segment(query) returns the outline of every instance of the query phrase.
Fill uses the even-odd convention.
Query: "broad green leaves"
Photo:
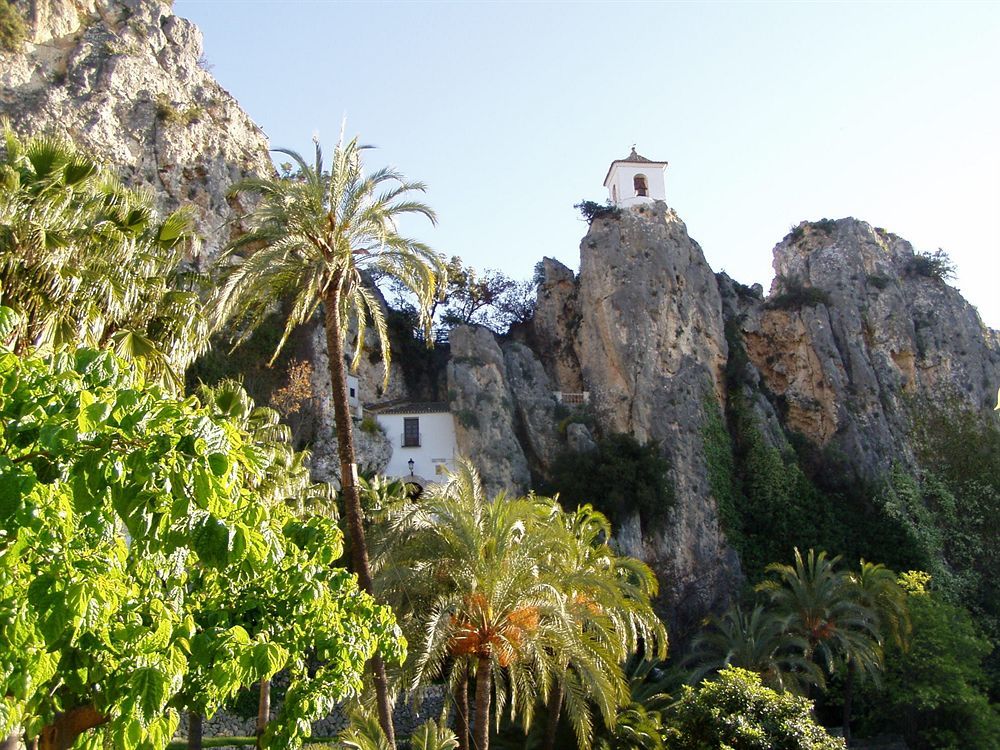
[[[43,360],[0,353],[0,697],[0,737],[21,725],[29,738],[78,709],[101,719],[76,746],[153,750],[164,747],[174,733],[180,711],[195,710],[209,716],[243,687],[287,669],[292,680],[282,716],[269,731],[275,747],[296,747],[307,734],[310,721],[359,689],[363,664],[378,648],[387,659],[401,659],[404,647],[390,611],[358,591],[353,578],[331,564],[342,554],[342,540],[334,522],[327,518],[295,519],[286,506],[304,493],[318,493],[299,459],[270,418],[230,385],[221,399],[232,408],[221,410],[212,391],[181,401],[144,382],[141,375],[110,353],[84,350]]]

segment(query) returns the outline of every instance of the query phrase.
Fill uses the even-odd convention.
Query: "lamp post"
[[[414,467],[415,463],[413,459],[409,459],[407,463],[409,468],[411,478],[414,474]]]

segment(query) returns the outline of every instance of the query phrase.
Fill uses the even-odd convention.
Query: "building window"
[[[633,180],[634,188],[638,197],[644,197],[648,196],[648,189],[646,177],[640,174],[635,176]]]
[[[612,185],[612,198],[613,202],[617,204],[618,200],[618,194],[617,187],[616,185]]]
[[[402,447],[420,447],[419,418],[404,418],[403,425]]]
[[[355,388],[353,388],[353,387],[349,389],[349,394],[350,398],[354,398],[356,397],[356,393]]]

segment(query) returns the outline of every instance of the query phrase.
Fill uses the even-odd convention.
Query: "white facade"
[[[360,420],[363,415],[362,404],[360,400],[359,378],[348,373],[347,378],[348,398],[351,415],[355,418]]]
[[[610,201],[617,206],[626,207],[652,202],[656,200],[665,201],[665,173],[667,162],[654,161],[638,155],[633,148],[628,158],[612,162],[604,183],[609,192]]]
[[[411,471],[408,462],[413,461],[412,477],[423,487],[427,484],[443,480],[445,469],[454,471],[457,448],[453,415],[447,411],[428,412],[417,409],[410,411],[391,409],[389,413],[376,413],[375,418],[385,432],[392,447],[392,455],[384,472],[386,476],[403,479],[410,477]]]

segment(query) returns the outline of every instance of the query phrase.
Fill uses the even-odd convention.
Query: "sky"
[[[946,250],[958,268],[957,285],[991,327],[1000,327],[1000,123],[1000,3],[696,3],[372,2],[175,0],[174,11],[200,26],[211,71],[269,136],[272,145],[311,154],[313,134],[333,149],[345,116],[348,135],[379,147],[365,156],[370,167],[389,165],[428,185],[426,200],[438,213],[438,225],[406,224],[405,232],[479,269],[497,268],[516,278],[531,278],[535,262],[548,255],[577,270],[585,224],[572,206],[583,199],[605,201],[603,180],[611,160],[625,158],[633,144],[648,159],[667,161],[666,196],[716,271],[724,270],[740,282],[770,284],[772,247],[801,220],[853,216],[900,235],[921,251]]]

